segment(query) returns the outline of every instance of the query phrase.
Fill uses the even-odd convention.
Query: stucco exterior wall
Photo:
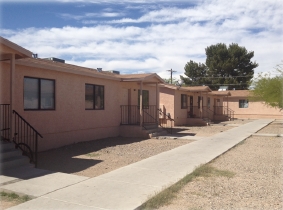
[[[120,109],[116,102],[119,101],[119,97],[120,83],[115,81],[100,79],[54,71],[50,71],[42,69],[16,65],[16,72],[15,83],[17,84],[17,88],[15,91],[15,110],[21,115],[42,134],[44,138],[40,139],[39,150],[45,150],[82,141],[86,141],[110,137],[119,135],[120,113]],[[55,110],[24,110],[23,103],[23,82],[25,76],[55,80]],[[100,85],[104,85],[104,96],[105,110],[85,110],[85,83]]]
[[[175,119],[175,113],[174,109],[175,105],[174,102],[175,94],[175,90],[167,88],[161,87],[159,89],[160,93],[159,94],[159,101],[160,107],[163,112],[167,114],[170,113],[171,118],[174,119]]]
[[[0,104],[9,104],[10,102],[10,87],[9,83],[10,79],[10,65],[6,63],[2,62],[0,62],[0,96]]]
[[[69,73],[21,65],[16,65],[15,76],[15,84],[17,84],[14,94],[14,109],[38,131],[43,137],[43,139],[39,138],[39,151],[42,151],[74,143],[99,139],[109,137],[120,136],[121,109],[119,105],[127,105],[121,98],[123,88],[129,90],[131,96],[130,99],[132,105],[138,105],[138,90],[140,86],[137,82],[122,82],[113,80],[97,78]],[[55,110],[24,110],[24,77],[30,77],[47,79],[51,79],[55,80]],[[104,110],[85,110],[85,83],[104,86]],[[1,103],[9,103],[10,98],[9,87],[9,79],[10,65],[5,63],[1,67],[0,75],[1,81]],[[150,105],[156,105],[156,87],[152,86],[144,85],[142,89],[149,90],[149,101]]]
[[[188,108],[181,108],[181,94],[185,94],[187,95],[188,93],[184,91],[176,90],[175,91],[175,99],[174,97],[175,108],[174,113],[175,111],[175,116],[174,121],[175,119],[175,124],[176,126],[180,125],[184,125],[187,124],[187,114]],[[189,100],[188,98],[188,102],[189,104]]]
[[[235,118],[242,119],[259,119],[264,118],[279,119],[283,119],[283,113],[278,109],[266,106],[263,102],[253,102],[249,101],[249,103],[248,108],[239,108],[239,100],[243,99],[247,99],[249,98],[241,97],[229,97],[228,100],[228,107],[235,111]],[[224,99],[224,104],[227,105],[227,99]]]

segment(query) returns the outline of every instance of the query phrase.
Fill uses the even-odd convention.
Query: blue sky
[[[40,58],[53,57],[65,59],[67,63],[93,68],[101,67],[105,70],[117,70],[123,73],[144,73],[153,72],[157,73],[163,78],[169,78],[170,74],[165,70],[172,69],[178,71],[172,75],[177,78],[184,73],[184,65],[190,60],[205,63],[205,47],[222,42],[226,44],[237,43],[250,51],[254,51],[255,55],[252,61],[259,62],[259,67],[255,69],[256,73],[273,71],[275,66],[283,62],[283,3],[278,0],[259,0],[255,1],[237,0],[230,1],[224,0],[187,0],[180,1],[158,0],[103,0],[99,1],[91,0],[76,0],[26,1],[0,0],[1,10],[1,30],[0,35],[38,54]]]

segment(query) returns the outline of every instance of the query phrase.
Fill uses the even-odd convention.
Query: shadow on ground
[[[38,168],[60,172],[67,173],[75,173],[86,169],[97,164],[102,162],[101,160],[97,160],[92,158],[87,159],[87,155],[108,147],[129,144],[146,140],[142,138],[134,138],[116,137],[114,138],[109,138],[90,141],[86,142],[82,142],[62,147],[57,149],[50,150],[43,152],[38,153]],[[86,159],[75,157],[81,155],[86,155]]]

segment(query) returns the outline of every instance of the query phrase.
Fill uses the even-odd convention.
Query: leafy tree
[[[255,62],[250,61],[254,57],[254,52],[248,52],[245,47],[241,47],[237,44],[233,43],[227,47],[226,44],[221,43],[209,46],[205,50],[207,58],[205,64],[198,64],[193,61],[188,62],[185,67],[185,75],[190,78],[183,78],[187,85],[208,85],[211,89],[216,90],[218,89],[220,85],[229,85],[229,89],[235,88],[238,89],[248,89],[254,74],[254,69],[259,65]]]
[[[258,101],[264,101],[266,105],[273,107],[279,108],[281,111],[283,108],[283,69],[281,65],[277,65],[277,70],[279,74],[278,76],[273,77],[269,74],[264,75],[260,74],[258,78],[254,83],[254,90],[252,90],[251,95],[251,100]]]
[[[207,78],[206,80],[208,70],[205,64],[195,62],[191,60],[185,65],[185,73],[184,73],[187,77],[180,76],[181,78],[187,86],[188,85],[195,86],[203,84],[207,84]]]
[[[166,82],[165,83],[171,84],[171,78],[166,79],[168,78],[164,78],[162,79]],[[172,80],[172,84],[175,84],[178,80],[178,79],[173,77]]]

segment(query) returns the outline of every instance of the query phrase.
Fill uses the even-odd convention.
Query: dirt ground
[[[67,173],[90,177],[94,177],[108,172],[155,155],[189,143],[195,141],[189,137],[200,136],[210,136],[223,131],[233,128],[233,126],[226,126],[222,124],[218,124],[211,126],[197,127],[179,127],[174,129],[174,134],[181,136],[189,135],[187,139],[160,139],[156,138],[150,139],[117,137],[79,143],[44,152],[39,153],[38,158],[38,168]]]
[[[211,162],[210,165],[219,169],[231,171],[235,173],[234,178],[218,177],[213,177],[199,178],[189,183],[179,192],[177,196],[170,205],[161,207],[160,210],[169,210],[173,209],[188,210],[228,209],[276,210],[283,209],[283,137],[251,137]],[[282,122],[275,121],[258,132],[259,133],[265,133],[282,134],[283,128]]]
[[[277,204],[274,200],[255,196],[257,199],[250,201],[256,203],[260,199],[268,205],[273,204],[274,209],[283,208],[279,201],[279,196],[282,196],[282,186],[280,191],[278,187],[283,185],[279,180],[282,170],[282,142],[282,138],[274,137],[270,138],[256,137],[248,138],[245,143],[228,152],[211,163],[217,168],[229,170],[236,172],[238,178],[233,178],[229,180],[216,178],[209,180],[198,180],[184,189],[175,201],[170,205],[161,209],[217,209],[215,203],[221,203],[223,198],[219,196],[212,200],[215,196],[210,194],[224,195],[231,193],[225,197],[231,202],[237,202],[237,199],[231,200],[231,196],[240,199],[243,192],[256,191],[255,195],[265,195],[258,192],[274,190],[273,194],[277,192]],[[103,139],[75,144],[44,152],[39,153],[38,158],[38,168],[90,177],[98,176],[116,169],[152,156],[192,142],[194,136],[200,137],[210,136],[233,128],[242,124],[251,122],[253,120],[235,120],[209,126],[199,127],[178,127],[174,129],[174,133],[181,136],[190,135],[185,139],[156,139],[124,138],[120,137]],[[282,123],[275,122],[258,132],[271,133],[282,133]],[[5,209],[16,204],[9,201],[1,200],[1,209]],[[252,173],[253,170],[266,171],[263,176],[259,173]],[[228,201],[222,209],[232,209]],[[241,191],[237,191],[238,186],[246,186]],[[257,161],[260,156],[266,161],[262,164],[263,161]],[[267,172],[274,173],[271,177],[266,175]],[[194,197],[201,197],[200,201]],[[249,196],[244,198],[249,201]],[[243,180],[249,180],[248,184]],[[270,188],[270,180],[273,184]],[[268,154],[273,157],[264,156]],[[231,183],[230,180],[237,180]],[[254,194],[247,194],[252,197]],[[265,208],[255,208],[258,209],[267,209]],[[192,200],[196,202],[187,202]],[[277,188],[273,186],[277,184]],[[260,184],[263,180],[263,185]],[[252,143],[257,142],[257,144]]]

